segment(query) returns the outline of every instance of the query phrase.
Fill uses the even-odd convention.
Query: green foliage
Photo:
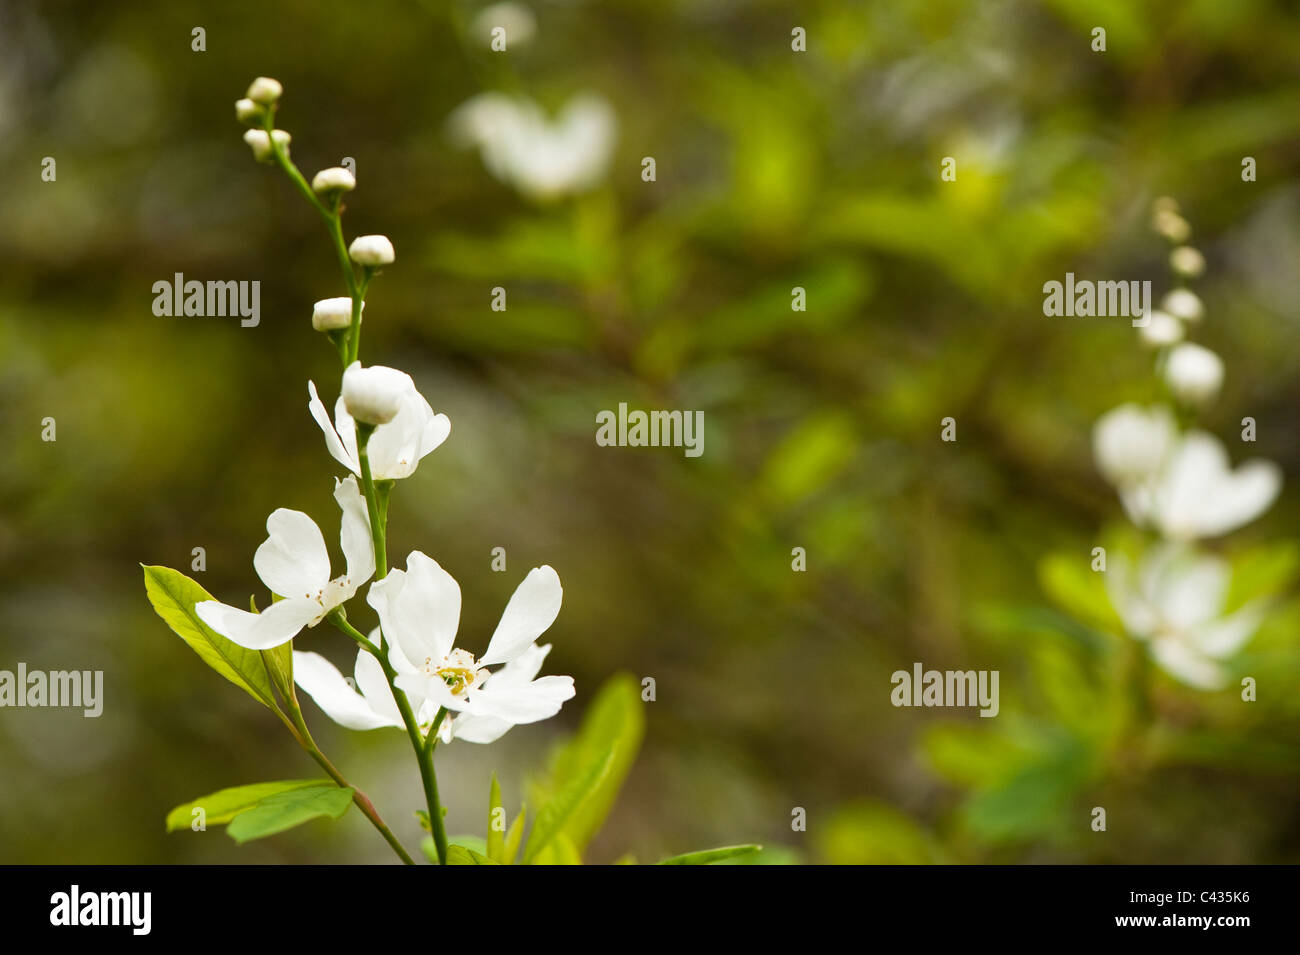
[[[200,585],[180,572],[164,567],[142,565],[147,595],[156,612],[199,656],[212,669],[268,707],[278,709],[266,663],[258,652],[241,647],[209,628],[196,614],[194,608],[197,603],[213,599]]]
[[[762,850],[761,846],[754,844],[747,844],[694,851],[670,857],[660,861],[657,865],[706,865],[719,863],[758,853]]]
[[[191,828],[195,808],[203,810],[205,826],[227,824],[227,834],[237,842],[242,843],[276,834],[316,818],[325,817],[336,819],[342,816],[352,802],[352,789],[340,787],[325,778],[260,783],[224,789],[176,807],[167,814],[166,824],[168,832]]]

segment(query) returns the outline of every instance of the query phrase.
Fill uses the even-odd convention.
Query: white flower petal
[[[314,700],[318,707],[337,723],[353,730],[367,730],[388,726],[399,726],[401,721],[394,722],[374,710],[367,700],[352,688],[334,665],[317,653],[294,651],[293,656],[295,683]],[[368,656],[365,650],[359,651],[362,656]]]
[[[354,669],[354,676],[357,687],[370,709],[375,713],[383,717],[390,725],[399,726],[403,724],[399,709],[380,663],[369,651],[359,649]]]
[[[531,570],[512,596],[480,662],[483,666],[507,662],[527,650],[554,622],[561,608],[562,589],[558,575],[548,564]]]
[[[350,590],[344,599],[349,598],[375,572],[375,557],[367,506],[354,476],[349,475],[346,479],[336,482],[334,496],[341,509],[341,520],[340,541],[347,565],[347,586]]]
[[[260,545],[254,556],[254,566],[260,578],[272,592],[280,596],[298,598],[317,595],[330,580],[329,556],[320,529],[308,515],[299,511],[281,508],[273,512],[267,519],[268,539]]]
[[[455,579],[428,556],[417,550],[408,554],[406,578],[404,585],[389,606],[389,614],[398,618],[398,634],[415,635],[416,641],[404,640],[402,649],[408,658],[417,665],[429,656],[439,659],[448,655],[454,647],[461,608],[461,591]]]
[[[558,713],[563,703],[574,696],[575,692],[572,676],[545,676],[526,684],[498,689],[488,684],[473,694],[471,711],[474,715],[494,717],[516,724],[525,724],[546,719]]]
[[[323,432],[329,453],[341,464],[355,474],[360,474],[359,465],[355,456],[345,448],[334,426],[331,422],[327,412],[317,393],[314,382],[309,381],[309,411]]]
[[[1159,639],[1152,643],[1152,655],[1161,668],[1180,681],[1197,689],[1214,690],[1222,688],[1227,680],[1223,670],[1217,663],[1194,650],[1181,641],[1174,639]]]

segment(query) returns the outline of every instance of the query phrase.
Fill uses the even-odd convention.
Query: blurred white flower
[[[355,238],[349,248],[349,255],[354,262],[364,266],[378,266],[390,264],[395,261],[395,251],[391,241],[384,235],[366,235]]]
[[[527,43],[536,33],[536,19],[532,11],[524,5],[513,2],[501,2],[485,7],[474,19],[470,32],[485,45],[491,45],[493,28],[504,28],[507,47]]]
[[[289,154],[290,134],[283,130],[276,129],[269,135],[264,129],[248,129],[243,136],[244,140],[251,148],[255,159],[260,162],[272,162],[272,152],[271,141],[273,136],[275,143],[287,157]]]
[[[462,597],[457,582],[433,560],[417,550],[408,556],[406,570],[396,569],[370,587],[367,600],[378,613],[384,635],[398,651],[390,659],[398,673],[395,683],[419,704],[446,708],[452,717],[442,729],[444,739],[457,738],[483,743],[495,741],[513,726],[540,721],[557,714],[563,703],[574,696],[573,678],[566,676],[536,676],[551,646],[535,643],[556,619],[563,599],[559,577],[549,565],[532,569],[511,598],[480,660],[455,645]],[[502,668],[490,673],[485,667],[502,663]]]
[[[1154,347],[1162,347],[1170,345],[1182,340],[1185,334],[1184,326],[1182,322],[1168,313],[1157,309],[1150,312],[1146,324],[1139,326],[1139,336],[1144,344]]]
[[[1228,678],[1221,662],[1238,652],[1259,626],[1266,608],[1262,601],[1253,602],[1224,617],[1223,610],[1231,574],[1228,563],[1217,557],[1196,554],[1188,548],[1166,544],[1149,552],[1136,569],[1121,555],[1116,555],[1106,576],[1106,585],[1112,604],[1131,635],[1148,642],[1153,659],[1168,673],[1187,685],[1206,690],[1220,689]]]
[[[283,87],[277,80],[267,77],[258,77],[250,85],[246,93],[248,99],[262,106],[268,106],[274,104],[282,95]]]
[[[1281,471],[1273,462],[1262,460],[1247,461],[1233,471],[1225,447],[1215,436],[1193,429],[1181,439],[1158,471],[1144,480],[1117,483],[1124,506],[1136,524],[1153,527],[1170,540],[1188,540],[1220,536],[1253,520],[1270,507],[1281,488]]]
[[[395,372],[396,377],[388,375],[397,409],[389,421],[376,427],[367,446],[373,477],[376,481],[402,479],[413,473],[422,458],[440,445],[450,434],[450,422],[446,414],[435,414],[429,404],[418,391],[409,375],[392,369],[383,369]],[[309,381],[309,410],[324,434],[330,454],[354,474],[360,475],[355,418],[341,395],[335,406],[335,419],[332,423],[313,383]],[[358,362],[348,368],[359,368]]]
[[[314,192],[319,194],[330,192],[345,192],[352,191],[356,184],[354,176],[348,169],[341,167],[331,167],[319,171],[313,178],[311,185]]]
[[[452,135],[460,144],[479,149],[485,165],[493,176],[537,201],[591,189],[604,176],[611,158],[615,139],[616,121],[612,107],[601,97],[585,93],[570,100],[553,122],[548,120],[539,106],[531,100],[484,92],[461,105],[448,120]]]
[[[346,296],[317,301],[314,306],[312,324],[316,331],[330,331],[349,327],[351,323],[352,299]],[[361,304],[363,314],[365,305],[364,301]]]
[[[1169,257],[1170,267],[1177,273],[1188,278],[1194,278],[1200,276],[1204,271],[1206,264],[1204,257],[1200,251],[1190,246],[1181,246],[1172,250]]]
[[[1204,307],[1200,298],[1192,290],[1179,288],[1172,290],[1164,296],[1160,308],[1173,316],[1186,322],[1199,322],[1204,314]]]
[[[254,567],[261,580],[279,599],[257,614],[212,600],[196,604],[196,613],[210,628],[239,645],[254,650],[270,649],[290,641],[303,627],[315,627],[329,612],[350,598],[374,572],[375,566],[367,507],[353,476],[341,481],[336,480],[335,497],[342,511],[340,540],[347,567],[345,574],[331,580],[329,553],[318,525],[304,512],[282,508],[273,512],[267,520],[268,539],[255,552]]]
[[[1175,244],[1185,243],[1191,234],[1191,227],[1187,221],[1178,211],[1177,204],[1171,199],[1166,198],[1153,204],[1152,221],[1152,227],[1156,232]]]
[[[1113,484],[1122,487],[1146,480],[1159,471],[1177,441],[1177,427],[1169,410],[1160,405],[1147,410],[1131,402],[1111,410],[1096,422],[1093,432],[1094,455],[1099,471]]]
[[[1224,378],[1224,365],[1219,356],[1207,348],[1193,342],[1183,342],[1175,346],[1169,353],[1164,369],[1164,377],[1173,394],[1180,400],[1189,404],[1203,404],[1218,394]]]
[[[246,98],[236,101],[235,107],[237,119],[246,124],[250,124],[259,123],[264,113],[264,109],[252,100]]]

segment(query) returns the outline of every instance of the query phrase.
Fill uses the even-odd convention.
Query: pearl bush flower
[[[319,171],[313,178],[311,185],[314,192],[321,194],[333,192],[349,192],[356,188],[355,176],[347,169],[342,167],[331,167]]]
[[[1227,675],[1221,662],[1238,652],[1262,622],[1265,607],[1262,601],[1253,602],[1227,615],[1223,614],[1232,568],[1220,557],[1197,554],[1181,546],[1166,544],[1151,552],[1134,568],[1123,555],[1117,555],[1105,579],[1112,604],[1132,635],[1149,643],[1152,657],[1169,674],[1187,685],[1204,690],[1220,689],[1227,683]]]
[[[237,120],[248,125],[259,123],[265,112],[263,108],[252,100],[246,98],[236,101],[235,107]]]
[[[270,649],[290,641],[303,627],[315,627],[327,614],[354,595],[359,587],[374,574],[375,564],[367,507],[353,476],[336,482],[335,497],[342,512],[340,540],[346,563],[346,573],[331,580],[329,554],[319,527],[304,512],[282,508],[275,510],[267,520],[268,537],[254,554],[254,568],[265,585],[279,598],[261,613],[252,613],[213,600],[197,603],[195,612],[210,628],[239,645],[254,650]]]
[[[1156,529],[1167,539],[1181,541],[1220,536],[1252,521],[1270,507],[1281,488],[1281,473],[1276,464],[1263,460],[1248,461],[1232,470],[1226,449],[1217,438],[1205,431],[1193,430],[1181,438],[1159,470],[1145,479],[1119,486],[1121,499],[1135,523]]]
[[[531,100],[494,93],[480,94],[459,107],[448,121],[453,137],[463,145],[478,148],[490,174],[533,199],[545,200],[590,189],[603,177],[613,152],[616,124],[613,110],[605,100],[592,94],[578,95],[566,105],[554,122],[549,121],[539,106]]]
[[[367,235],[355,238],[349,248],[349,254],[352,260],[360,265],[375,267],[393,263],[395,259],[395,251],[391,241],[384,235]]]
[[[1139,336],[1144,344],[1154,347],[1164,347],[1181,341],[1185,335],[1185,330],[1182,322],[1168,313],[1160,310],[1152,310],[1145,325],[1139,326]]]
[[[284,88],[277,80],[267,77],[257,77],[250,85],[246,93],[247,98],[257,104],[265,107],[276,103],[282,94]]]
[[[427,555],[415,550],[407,557],[407,570],[396,569],[371,586],[366,599],[379,615],[382,631],[398,650],[396,685],[413,698],[446,709],[455,715],[447,735],[477,742],[493,742],[513,726],[539,721],[554,716],[575,693],[571,676],[536,676],[550,647],[535,644],[558,616],[563,596],[558,576],[549,565],[532,569],[513,594],[481,658],[455,646],[462,598],[456,580]],[[502,664],[501,669],[490,673],[486,667]]]
[[[1121,488],[1148,479],[1162,467],[1177,440],[1177,429],[1171,413],[1163,406],[1146,409],[1131,403],[1117,407],[1098,420],[1093,431],[1094,456],[1099,470],[1110,481]]]
[[[366,445],[373,476],[377,480],[394,480],[407,477],[414,472],[420,460],[446,440],[450,431],[450,421],[445,414],[435,414],[407,374],[396,372],[397,377],[389,378],[397,387],[397,411],[388,422],[377,426]],[[335,406],[335,419],[332,424],[313,382],[309,382],[309,410],[325,436],[327,447],[333,457],[356,475],[360,475],[355,418],[348,410],[347,400],[341,395]],[[348,369],[360,367],[358,362]]]
[[[263,129],[251,129],[244,132],[244,141],[251,147],[255,159],[260,162],[270,163],[272,159],[272,137],[276,145],[287,155],[291,138],[289,133],[280,129],[273,130],[270,135]]]
[[[1164,371],[1165,380],[1173,394],[1187,404],[1203,404],[1217,395],[1224,379],[1224,365],[1218,355],[1203,346],[1190,342],[1184,342],[1175,346],[1169,354]]]
[[[1194,278],[1203,274],[1206,265],[1205,258],[1199,250],[1189,246],[1181,246],[1172,250],[1169,258],[1171,268],[1177,273],[1188,278]]]
[[[389,423],[400,411],[403,399],[414,389],[414,384],[409,375],[396,369],[383,366],[362,367],[360,362],[354,362],[343,372],[341,396],[347,411],[353,418],[365,424],[380,425]]]
[[[318,331],[326,331],[342,329],[350,326],[352,313],[352,299],[347,296],[330,298],[318,301],[314,305],[312,320],[313,327]],[[364,314],[364,301],[360,310]]]

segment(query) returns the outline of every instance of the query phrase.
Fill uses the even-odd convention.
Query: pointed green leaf
[[[610,745],[576,774],[567,779],[556,794],[539,813],[526,847],[524,858],[525,865],[532,862],[571,821],[585,800],[597,793],[612,771],[615,764],[615,749]]]
[[[521,844],[527,817],[527,806],[523,804],[519,813],[511,824],[505,836],[501,862],[507,865],[513,864]]]
[[[480,853],[461,845],[449,845],[447,855],[447,865],[498,865],[495,861]]]
[[[294,790],[334,785],[329,779],[306,779],[257,783],[223,789],[174,808],[167,814],[166,827],[168,832],[190,828],[194,809],[199,808],[203,810],[205,823],[209,825],[219,825],[228,823],[237,815],[254,807],[267,797]]]
[[[715,863],[725,860],[760,852],[762,847],[755,844],[745,844],[690,852],[670,857],[660,861],[657,865],[706,865]]]
[[[339,819],[352,803],[353,789],[330,784],[297,789],[272,795],[260,801],[257,806],[237,815],[227,826],[227,834],[237,842],[242,843],[276,834],[316,818],[327,817],[333,819]]]
[[[259,652],[241,647],[212,630],[195,614],[195,604],[212,598],[200,585],[180,572],[164,567],[142,565],[148,598],[157,613],[212,669],[272,709],[278,709],[266,665]]]
[[[486,845],[486,853],[494,862],[502,863],[504,859],[505,833],[505,816],[498,777],[494,771],[491,777]],[[496,825],[498,814],[502,818],[502,823],[500,829]]]

